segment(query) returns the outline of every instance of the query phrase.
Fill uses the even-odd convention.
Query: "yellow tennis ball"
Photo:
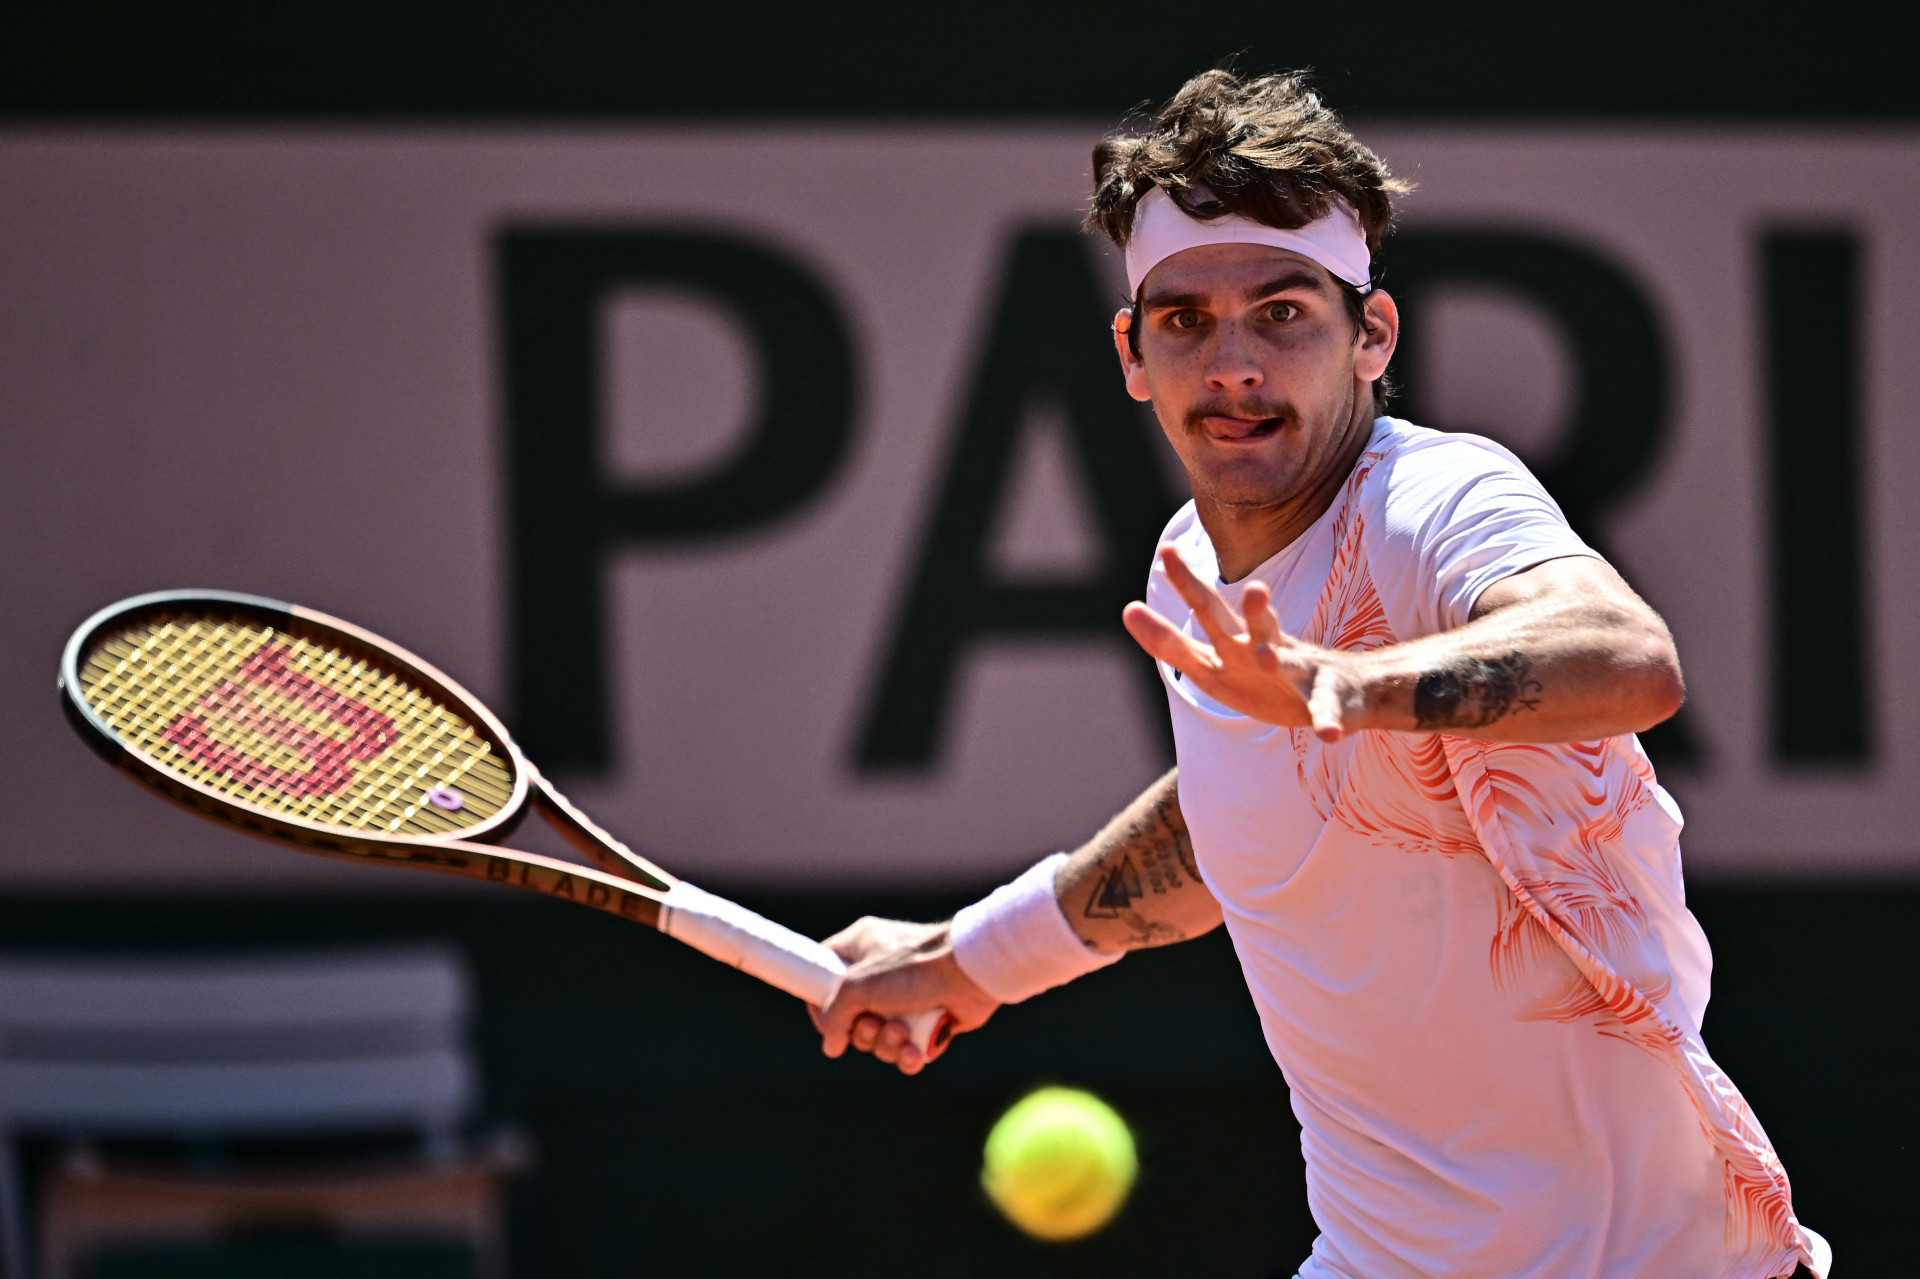
[[[1059,1087],[1037,1089],[1009,1109],[994,1126],[987,1139],[982,1183],[988,1195],[1010,1221],[1032,1236],[1045,1241],[1065,1241],[1084,1237],[1104,1227],[1125,1202],[1138,1169],[1133,1137],[1124,1120],[1106,1103],[1086,1091]]]

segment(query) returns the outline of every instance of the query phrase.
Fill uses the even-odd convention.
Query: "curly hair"
[[[1326,215],[1337,198],[1353,207],[1374,260],[1393,222],[1393,198],[1411,192],[1413,184],[1393,176],[1382,159],[1354,137],[1312,89],[1305,71],[1242,79],[1226,68],[1215,68],[1192,78],[1138,130],[1123,128],[1103,138],[1093,150],[1094,192],[1084,227],[1104,233],[1124,252],[1140,198],[1158,185],[1190,216],[1204,221],[1235,214],[1281,229],[1296,229]],[[1365,328],[1365,295],[1348,283],[1335,280],[1357,334]],[[1395,385],[1385,374],[1373,386],[1375,412],[1383,412]],[[1136,321],[1127,330],[1128,344],[1139,357],[1138,297],[1132,300]]]
[[[1121,130],[1102,138],[1093,151],[1095,189],[1085,224],[1126,248],[1137,203],[1154,186],[1162,187],[1188,214],[1203,221],[1234,213],[1277,228],[1295,229],[1328,214],[1334,198],[1344,199],[1355,211],[1371,252],[1376,254],[1393,221],[1393,198],[1411,191],[1411,184],[1394,177],[1380,157],[1353,137],[1309,85],[1305,72],[1292,72],[1243,80],[1227,69],[1213,69],[1191,79],[1139,131]]]

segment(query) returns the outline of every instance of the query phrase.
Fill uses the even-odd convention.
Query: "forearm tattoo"
[[[1200,879],[1190,839],[1171,788],[1150,803],[1126,814],[1102,835],[1109,848],[1083,911],[1085,918],[1117,921],[1128,929],[1128,940],[1135,945],[1154,945],[1187,939],[1184,929],[1152,917],[1151,897],[1162,896]],[[1134,904],[1143,898],[1150,900],[1138,908]]]
[[[1543,683],[1530,677],[1532,662],[1517,650],[1497,659],[1463,657],[1420,676],[1413,695],[1416,725],[1421,729],[1484,728],[1519,710],[1539,710]]]

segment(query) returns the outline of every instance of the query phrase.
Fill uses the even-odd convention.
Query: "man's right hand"
[[[898,1067],[904,1074],[915,1075],[927,1064],[920,1050],[908,1042],[909,1029],[903,1017],[934,1008],[944,1008],[952,1018],[954,1033],[972,1030],[985,1023],[999,1004],[962,972],[952,952],[948,923],[919,924],[865,916],[824,943],[849,964],[849,971],[829,1005],[811,1012],[827,1056],[837,1058],[850,1046]]]

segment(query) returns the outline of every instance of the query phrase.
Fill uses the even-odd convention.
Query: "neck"
[[[1297,492],[1270,506],[1223,506],[1195,493],[1196,513],[1215,550],[1222,581],[1236,582],[1301,536],[1331,507],[1369,439],[1374,419],[1372,386],[1362,383],[1339,440]]]

